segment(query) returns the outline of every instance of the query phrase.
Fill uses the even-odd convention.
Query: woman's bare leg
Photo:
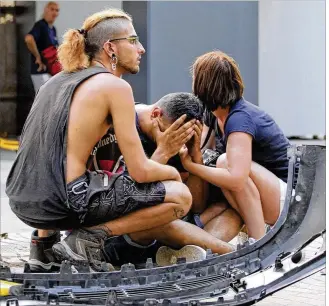
[[[272,173],[263,167],[252,161],[250,175],[244,189],[241,191],[230,191],[222,188],[222,190],[226,198],[233,208],[237,210],[245,222],[249,232],[249,236],[258,239],[265,235],[265,222],[272,225],[278,218],[280,210],[280,187],[278,178]],[[226,155],[222,155],[218,160],[216,166],[222,168],[227,167]]]
[[[239,212],[245,223],[248,229],[249,236],[253,238],[258,239],[265,235],[265,224],[262,207],[259,194],[257,189],[249,177],[248,182],[243,190],[238,192],[233,191],[229,191],[225,189],[222,189],[223,193],[230,204],[234,208]]]

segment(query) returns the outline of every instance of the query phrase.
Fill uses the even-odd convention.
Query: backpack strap
[[[205,147],[209,140],[212,132],[214,130],[214,126],[216,119],[216,118],[214,115],[211,119],[211,123],[209,127],[209,129],[203,144],[201,147],[201,150]]]

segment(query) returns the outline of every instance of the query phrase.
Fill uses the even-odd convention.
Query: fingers
[[[201,123],[198,119],[196,123],[197,124],[200,130],[202,131],[203,127],[203,123]]]
[[[159,129],[159,124],[157,120],[153,120],[152,123],[154,129]]]
[[[184,155],[188,154],[188,147],[187,149],[186,145],[183,145],[179,151],[179,155],[182,156],[186,156]]]
[[[152,125],[153,129],[157,135],[158,134],[161,133],[158,120],[153,120]]]
[[[181,137],[183,136],[183,138],[181,138],[180,142],[184,144],[186,144],[195,134],[196,133],[194,129],[192,127],[192,131],[188,133],[185,132]]]
[[[176,140],[179,145],[185,144],[194,136],[200,139],[201,138],[202,130],[202,126],[201,122],[194,120],[193,124],[193,120],[190,121],[186,123],[175,132],[176,136]]]
[[[190,129],[190,128],[194,129],[194,126],[196,122],[196,119],[193,119],[187,122],[176,130],[176,134],[181,135],[185,131]]]
[[[197,121],[195,125],[194,124],[194,129],[196,133],[197,138],[198,137],[201,137],[203,125],[202,126],[201,122]]]
[[[44,64],[37,61],[36,60],[36,64],[38,64],[38,69],[37,70],[38,72],[42,71],[46,71],[47,68],[46,67]]]
[[[161,143],[161,138],[163,133],[161,132],[158,120],[154,119],[156,120],[152,120],[152,129],[153,135],[155,139],[154,139],[157,144],[159,145],[160,141]]]
[[[185,120],[187,115],[185,114],[183,115],[174,122],[167,130],[168,132],[175,131],[183,124]]]
[[[180,133],[177,132],[173,135],[172,136],[173,143],[180,147],[186,143],[185,138],[192,138],[195,133],[193,126]]]

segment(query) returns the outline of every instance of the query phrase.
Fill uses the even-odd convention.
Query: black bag
[[[220,155],[220,153],[215,150],[210,149],[206,149],[203,153],[203,162],[205,166],[216,167],[216,162],[218,158]]]
[[[203,153],[203,161],[204,165],[212,167],[216,167],[216,164],[217,158],[222,154],[216,150],[208,149],[206,149]],[[214,126],[216,121],[216,119],[214,115],[211,120],[211,125],[210,123],[209,129],[203,144],[201,148],[201,150],[203,149],[209,140],[210,137],[213,130],[214,130]]]

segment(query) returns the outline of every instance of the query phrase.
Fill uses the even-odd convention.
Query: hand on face
[[[202,158],[201,147],[201,138],[203,126],[201,122],[197,120],[195,126],[194,124],[194,129],[195,133],[193,138],[191,138],[191,140],[186,143],[187,149],[188,147],[188,152],[192,159],[198,159]]]
[[[189,171],[189,166],[192,162],[192,159],[190,155],[189,156],[189,151],[186,145],[185,145],[179,150],[179,154],[182,164],[185,169],[185,170]]]
[[[158,147],[168,158],[168,159],[177,154],[184,144],[190,140],[194,136],[195,132],[195,124],[196,120],[194,119],[184,123],[187,115],[183,115],[172,124],[166,131],[162,132],[160,131],[159,122],[157,119],[153,120],[153,134]]]

